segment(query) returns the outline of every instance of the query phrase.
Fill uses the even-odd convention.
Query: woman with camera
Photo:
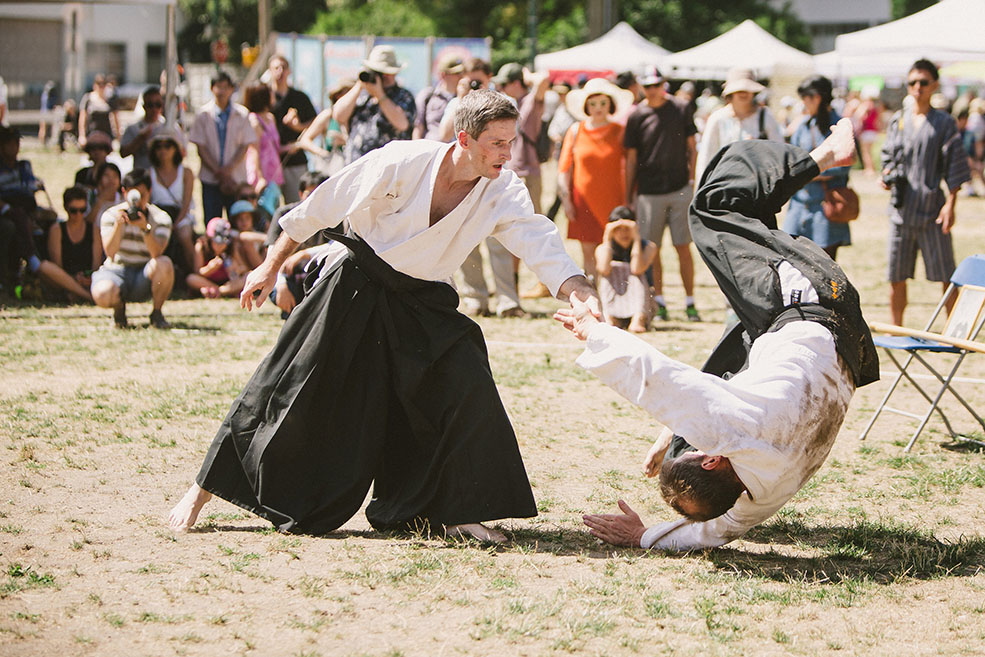
[[[235,297],[242,290],[246,275],[251,271],[242,251],[243,245],[238,239],[238,234],[225,219],[217,217],[210,220],[206,229],[206,235],[202,236],[195,242],[194,269],[185,279],[189,290],[197,291],[205,298]]]

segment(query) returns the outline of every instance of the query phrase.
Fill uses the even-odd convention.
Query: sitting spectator
[[[199,237],[194,246],[194,270],[186,276],[187,289],[198,291],[203,298],[237,297],[243,287],[246,276],[251,269],[244,258],[244,245],[238,238],[239,233],[230,226],[229,222],[219,216],[210,220],[206,229],[206,235]]]
[[[89,192],[89,211],[85,221],[97,226],[104,211],[110,207],[123,201],[122,191],[122,175],[116,164],[111,162],[104,162],[97,168],[95,176],[96,187]]]
[[[34,218],[37,208],[35,192],[43,188],[43,183],[35,177],[29,160],[19,160],[20,134],[16,128],[0,126],[0,267],[6,268],[11,264],[17,265],[22,258],[26,263],[27,271],[33,274],[38,272],[41,262],[34,243]],[[9,278],[9,272],[0,272],[6,274],[5,278]]]
[[[119,123],[116,109],[112,105],[111,98],[113,91],[104,76],[100,74],[95,76],[93,83],[92,90],[83,95],[79,108],[79,144],[84,147],[92,133],[99,131],[109,136],[111,140],[119,134]]]
[[[75,175],[75,185],[81,185],[91,190],[96,188],[98,180],[97,172],[100,166],[105,162],[112,151],[112,141],[108,134],[100,132],[90,134],[84,148],[90,159],[91,164],[78,170]]]
[[[290,312],[304,297],[303,281],[306,274],[305,270],[308,263],[323,245],[334,243],[321,230],[299,245],[295,253],[288,257],[278,274],[276,285],[270,296],[271,300],[282,310],[282,318],[286,319]],[[302,176],[299,185],[299,197],[303,202],[327,177],[315,172],[308,172]],[[274,244],[282,231],[278,220],[298,205],[300,201],[279,208],[266,235],[265,244],[268,248]]]
[[[272,220],[272,213],[258,203],[260,196],[256,191],[249,183],[244,182],[240,186],[236,199],[238,201],[247,201],[253,208],[253,230],[260,232],[266,232],[268,229]],[[231,219],[231,223],[236,224]]]
[[[160,88],[156,86],[150,86],[145,89],[142,95],[143,118],[127,127],[120,140],[120,153],[122,157],[133,156],[133,168],[149,169],[151,165],[149,146],[152,138],[157,131],[164,127],[165,121],[163,114],[164,103]],[[183,155],[184,148],[183,141],[175,141]]]
[[[234,230],[238,231],[240,241],[244,244],[243,255],[251,271],[262,263],[265,251],[264,244],[266,237],[265,233],[255,230],[255,213],[256,209],[253,204],[245,200],[239,200],[232,205],[229,212],[231,218],[230,224]]]
[[[64,290],[71,300],[82,299],[92,302],[90,290],[92,272],[99,268],[102,258],[102,247],[100,239],[94,239],[94,227],[85,219],[88,209],[88,194],[85,188],[74,185],[63,192],[63,205],[68,216],[67,221],[54,223],[48,234],[47,259],[41,262],[40,273],[44,280]]]
[[[651,314],[650,305],[649,284],[645,275],[654,259],[657,248],[655,244],[641,237],[633,210],[625,206],[618,206],[611,213],[603,235],[603,241],[596,249],[595,255],[598,287],[604,316],[609,324],[623,328],[627,326],[631,332],[642,333],[647,331]]]
[[[258,204],[272,214],[280,204],[281,188],[285,182],[281,162],[282,148],[275,117],[271,111],[273,92],[266,84],[256,83],[247,87],[245,91],[245,105],[249,112],[249,122],[256,135],[256,141],[249,145],[246,161],[247,181],[259,195]]]
[[[149,203],[151,182],[149,174],[145,170],[135,169],[126,175],[123,181],[125,196],[128,200],[106,210],[100,218],[100,232],[102,245],[107,257],[104,263],[92,276],[91,292],[94,302],[101,307],[114,309],[114,323],[117,328],[127,328],[126,303],[146,300],[150,296],[153,301],[153,309],[149,318],[151,327],[162,329],[171,328],[162,313],[162,308],[172,289],[174,281],[174,272],[171,260],[163,254],[171,234],[171,221],[166,212]]]
[[[151,203],[168,213],[172,220],[172,232],[180,249],[180,262],[184,271],[191,271],[194,262],[193,203],[194,174],[182,165],[183,155],[177,133],[170,128],[162,127],[149,140],[150,151]]]

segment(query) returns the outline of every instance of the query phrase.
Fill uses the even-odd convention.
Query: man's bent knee
[[[174,277],[174,268],[171,260],[167,255],[162,255],[150,260],[145,271],[148,278],[154,281],[165,281]]]
[[[105,308],[109,308],[117,306],[121,302],[120,287],[109,281],[100,281],[93,284],[91,288],[91,292],[94,303],[98,306]]]

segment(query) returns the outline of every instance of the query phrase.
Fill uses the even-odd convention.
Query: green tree
[[[793,47],[806,51],[811,49],[810,37],[803,23],[792,12],[788,3],[778,10],[763,0],[731,0],[727,2],[704,0],[622,0],[622,15],[637,31],[667,49],[676,52],[701,44],[727,31],[747,19],[751,19],[775,36]]]
[[[438,30],[437,22],[428,14],[415,4],[397,0],[376,0],[370,1],[338,0],[330,3],[327,10],[319,12],[312,26],[304,31],[313,34],[356,36],[370,35],[387,36],[422,37],[436,35]]]
[[[912,14],[927,8],[937,3],[938,0],[892,0],[892,19],[896,20]]]
[[[239,44],[243,43],[256,44],[258,36],[258,0],[178,0],[178,6],[189,20],[178,35],[178,48],[182,60],[196,62],[211,61],[210,44],[222,30],[228,34],[228,38],[231,49],[229,61],[240,62]],[[271,0],[271,21],[273,30],[281,32],[305,32],[313,23],[317,14],[326,7],[326,0]]]

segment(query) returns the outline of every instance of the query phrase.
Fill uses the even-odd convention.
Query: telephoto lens
[[[369,70],[361,70],[358,75],[359,80],[365,83],[370,83],[375,82],[377,76],[376,72]]]
[[[477,80],[471,80],[469,84],[470,89],[472,90],[476,90],[481,88],[481,83]]]

